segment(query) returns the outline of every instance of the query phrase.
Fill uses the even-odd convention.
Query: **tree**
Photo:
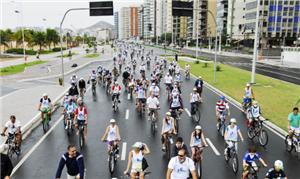
[[[59,36],[56,30],[55,29],[51,29],[49,27],[46,31],[45,38],[47,46],[48,44],[49,50],[51,49],[51,45],[52,43],[54,44],[58,42]]]
[[[42,50],[42,46],[45,46],[46,42],[46,36],[45,32],[40,31],[36,31],[35,33],[34,31],[33,37],[33,41],[34,45],[38,45],[39,47],[40,52]]]
[[[14,34],[13,37],[13,38],[16,42],[16,47],[23,43],[23,34],[22,29],[17,30]],[[30,30],[24,29],[24,41],[28,43],[29,45],[32,41],[32,31],[34,30]]]
[[[171,43],[172,39],[172,33],[163,33],[160,38],[163,44],[164,42],[165,44],[165,36],[166,38],[166,43],[169,44]]]

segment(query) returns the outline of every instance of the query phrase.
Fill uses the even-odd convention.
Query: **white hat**
[[[201,130],[203,128],[199,125],[198,124],[195,128],[195,130]]]
[[[133,146],[131,147],[136,148],[141,148],[143,144],[140,142],[135,142]]]
[[[235,118],[231,118],[230,121],[232,123],[236,123],[236,119]]]
[[[249,87],[250,85],[250,83],[247,83],[246,86]]]
[[[116,122],[115,119],[110,119],[110,123],[115,123]]]
[[[44,92],[43,97],[48,96],[48,95],[49,94],[45,93]]]

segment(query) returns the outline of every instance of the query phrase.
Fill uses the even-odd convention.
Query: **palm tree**
[[[49,29],[49,27],[46,31],[46,42],[49,48],[50,51],[51,47],[51,43],[53,43],[55,47],[55,42],[57,44],[59,40],[59,36],[56,30],[54,29]]]
[[[5,51],[5,47],[8,47],[8,41],[9,43],[6,31],[2,30],[0,30],[0,55],[2,52],[1,53],[1,48],[2,44],[4,47],[4,51]]]
[[[39,45],[39,49],[40,51],[42,50],[42,46],[45,46],[46,42],[46,36],[45,32],[40,31],[36,31],[35,33],[34,31],[33,38],[33,44],[35,45]]]

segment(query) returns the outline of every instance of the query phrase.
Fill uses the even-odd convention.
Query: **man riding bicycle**
[[[157,83],[152,83],[151,87],[150,85],[149,93],[153,93],[155,97],[159,98],[160,94],[159,96],[160,91],[159,87],[155,84]]]
[[[122,89],[120,85],[119,85],[117,81],[116,81],[112,87],[112,106],[114,109],[114,101],[116,97],[118,101],[118,103],[120,103],[119,96],[121,92],[121,88]]]
[[[173,157],[178,155],[178,152],[182,149],[184,149],[186,151],[186,155],[189,156],[187,145],[183,142],[183,138],[181,137],[177,137],[175,144],[173,148],[172,157],[173,155]]]
[[[244,155],[243,160],[243,168],[242,179],[246,179],[250,169],[250,167],[252,167],[256,170],[258,169],[256,164],[255,161],[259,160],[265,168],[266,166],[267,168],[267,164],[265,162],[256,151],[256,147],[255,146],[251,146],[246,154]]]
[[[151,92],[149,97],[147,99],[147,106],[149,110],[149,116],[150,116],[154,113],[155,118],[157,121],[158,117],[158,111],[157,111],[159,108],[159,104],[160,104],[158,99],[153,92]],[[147,119],[150,120],[150,117]]]
[[[296,135],[300,135],[300,115],[298,107],[294,107],[293,110],[293,112],[288,115],[288,125],[289,135],[292,135],[294,132]]]
[[[111,119],[110,121],[110,125],[107,127],[105,132],[101,139],[103,141],[107,140],[108,149],[108,153],[109,155],[113,148],[117,148],[116,155],[117,158],[119,158],[119,149],[118,145],[121,138],[118,125],[116,125],[116,123],[115,119]]]
[[[89,81],[91,81],[93,85],[96,85],[97,81],[96,82],[97,76],[96,71],[94,70],[92,70],[92,72],[89,78]]]
[[[250,125],[254,126],[254,123],[258,121],[260,117],[261,113],[260,106],[259,106],[257,101],[253,101],[251,106],[250,109],[250,113],[248,117],[247,115],[248,119],[248,127],[252,126]]]
[[[162,122],[162,130],[161,134],[162,144],[162,151],[165,151],[166,147],[165,145],[165,141],[168,135],[172,135],[172,134],[176,135],[175,122],[173,117],[171,117],[171,113],[169,112],[167,112],[165,117]]]
[[[182,113],[183,109],[183,104],[181,96],[178,94],[173,96],[172,95],[172,99],[171,97],[169,108],[171,112],[173,118],[174,117],[175,119],[176,115],[176,113],[179,112],[178,115],[179,115]],[[177,116],[177,118],[178,117],[180,116]]]
[[[44,93],[42,98],[40,100],[39,107],[38,105],[38,110],[41,111],[41,117],[43,121],[44,118],[44,111],[48,111],[49,121],[51,120],[51,111],[52,107],[51,100],[46,93]]]
[[[268,170],[267,175],[266,173],[265,179],[287,179],[286,175],[284,171],[283,162],[280,160],[276,160],[274,163],[274,167]]]
[[[218,102],[217,100],[216,106],[216,110],[217,126],[216,124],[217,128],[219,127],[220,119],[221,115],[224,115],[224,120],[226,120],[226,117],[229,116],[230,116],[229,104],[228,103],[225,98],[225,96],[221,96],[219,100]]]
[[[140,103],[144,106],[142,107],[145,107],[146,99],[147,99],[147,95],[145,89],[143,87],[141,81],[140,83],[138,79],[136,89],[136,104],[137,106],[139,102]]]
[[[80,96],[82,99],[84,95],[86,90],[86,83],[84,79],[82,78],[81,77],[78,83],[80,95]]]
[[[69,126],[68,121],[69,123],[68,119],[69,117],[69,119],[73,119],[74,115],[74,113],[77,107],[75,102],[71,99],[69,99],[69,101],[65,106],[63,110],[63,114],[67,115],[68,117],[67,119],[66,117],[64,122],[65,126],[65,129],[68,129],[68,124]]]
[[[201,97],[203,89],[203,81],[201,76],[198,76],[198,78],[195,82],[194,86],[197,90],[198,94],[199,92],[200,97]]]
[[[253,91],[251,87],[250,83],[247,83],[245,89],[245,94],[243,100],[243,106],[247,105],[245,104],[250,104],[251,106],[252,100],[253,99],[255,99]]]
[[[196,89],[194,86],[193,91],[194,92],[190,93],[190,98],[191,110],[191,114],[194,115],[196,111],[195,109],[199,106],[198,105],[201,101],[202,100],[198,92],[197,91],[197,87]]]
[[[77,136],[79,132],[79,127],[80,125],[84,125],[85,126],[84,129],[84,137],[86,140],[87,132],[88,116],[87,110],[85,106],[84,108],[83,101],[79,101],[78,103],[78,107],[76,109],[74,113],[74,120],[73,124],[74,122],[76,129],[77,127]]]
[[[5,126],[1,134],[1,136],[5,136],[5,132],[8,131],[8,138],[6,142],[7,143],[9,139],[16,139],[16,147],[17,153],[20,153],[22,138],[21,128],[21,124],[19,120],[16,120],[16,117],[13,115],[11,115],[10,118],[10,120],[5,123]]]

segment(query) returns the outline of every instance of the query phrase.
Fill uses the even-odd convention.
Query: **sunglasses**
[[[186,156],[184,155],[177,155],[181,158],[184,158]]]

